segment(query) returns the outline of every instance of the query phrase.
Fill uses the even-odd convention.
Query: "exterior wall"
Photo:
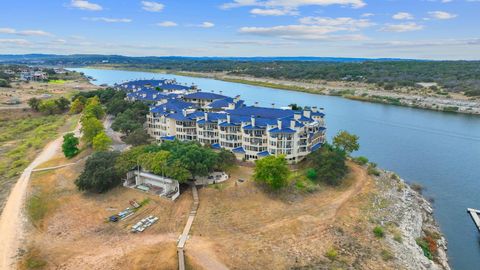
[[[266,151],[273,155],[285,155],[288,163],[296,163],[300,161],[312,151],[312,147],[325,141],[325,133],[323,117],[319,116],[314,122],[305,122],[304,126],[296,127],[294,121],[290,122],[290,129],[295,132],[268,132],[280,125],[270,125],[264,128],[248,129],[244,129],[245,126],[251,124],[251,122],[243,122],[242,126],[236,125],[221,126],[222,120],[219,122],[208,122],[200,124],[194,120],[180,121],[158,114],[150,113],[147,117],[147,129],[149,134],[159,141],[165,136],[174,136],[178,139],[184,141],[190,141],[194,140],[198,141],[203,145],[209,145],[218,144],[223,148],[230,150],[239,147],[243,147],[245,154],[235,154],[238,159],[243,159],[252,161],[260,158],[257,153]]]

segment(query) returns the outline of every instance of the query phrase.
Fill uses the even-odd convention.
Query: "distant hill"
[[[416,59],[383,58],[354,58],[332,57],[311,57],[307,56],[285,57],[194,57],[172,56],[166,56],[158,57],[154,56],[136,57],[117,55],[78,54],[70,55],[42,54],[27,54],[15,55],[0,55],[0,62],[17,63],[37,63],[42,62],[48,64],[62,64],[62,62],[80,64],[86,62],[90,64],[95,63],[133,63],[142,62],[165,61],[192,60],[190,61],[206,61],[210,60],[219,61],[235,61],[258,62],[287,61],[301,61],[324,62],[354,62],[377,61],[411,61]]]

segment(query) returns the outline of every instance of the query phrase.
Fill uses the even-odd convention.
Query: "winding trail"
[[[63,141],[63,133],[61,136],[47,144],[42,151],[29,165],[24,171],[11,191],[0,218],[0,269],[14,269],[15,257],[20,246],[24,238],[24,224],[26,220],[24,212],[23,213],[25,199],[31,174],[37,166],[53,158],[60,149]],[[78,135],[80,127],[78,125],[74,132]]]

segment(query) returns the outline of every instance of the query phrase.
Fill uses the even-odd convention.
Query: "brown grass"
[[[53,207],[47,207],[41,219],[30,224],[28,237],[27,252],[35,251],[35,258],[47,262],[45,269],[78,269],[79,264],[85,269],[171,269],[176,266],[176,240],[184,225],[191,203],[191,193],[187,192],[175,202],[169,201],[152,195],[121,187],[115,189],[105,194],[93,194],[78,192],[74,184],[74,180],[82,171],[84,164],[83,160],[76,165],[48,172],[34,173],[31,184],[29,198],[33,196],[45,196]],[[139,202],[145,198],[150,198],[150,202],[126,220],[115,223],[106,222],[107,218],[129,206],[129,200],[135,199]],[[158,222],[139,235],[130,233],[130,227],[139,220],[149,215],[159,216]],[[26,265],[29,256],[24,256],[18,266]],[[61,155],[54,160],[62,160]]]

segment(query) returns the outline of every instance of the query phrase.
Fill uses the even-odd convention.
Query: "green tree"
[[[88,99],[84,109],[84,115],[91,116],[93,116],[99,119],[103,118],[105,114],[105,112],[97,96],[93,97]]]
[[[273,190],[280,190],[288,185],[288,178],[290,174],[290,171],[288,167],[287,162],[284,156],[269,156],[255,161],[254,178],[257,183],[264,184]]]
[[[77,114],[82,112],[84,108],[85,104],[83,103],[81,98],[76,98],[72,103],[72,104],[70,108],[70,113],[73,114]]]
[[[38,107],[40,112],[50,115],[59,113],[60,111],[55,101],[56,100],[50,99],[49,100],[45,100],[40,102],[39,107]]]
[[[346,159],[345,152],[340,149],[334,147],[329,144],[324,144],[320,150],[312,153],[308,156],[309,163],[313,165],[316,172],[318,174],[317,179],[330,185],[340,185],[341,181],[344,177],[348,171],[346,164]]]
[[[82,173],[75,181],[77,188],[82,191],[88,191],[98,193],[103,193],[109,190],[114,187],[118,186],[121,182],[121,177],[117,173],[114,167],[115,166],[115,162],[119,154],[118,152],[96,152],[87,159],[85,167]]]
[[[83,135],[82,139],[87,143],[90,144],[93,142],[93,138],[98,134],[104,130],[104,129],[103,125],[101,121],[94,117],[82,117],[81,124],[82,122],[82,128],[81,128]]]
[[[149,134],[142,128],[138,128],[126,136],[125,139],[123,139],[124,142],[130,145],[136,146],[141,145],[148,144],[151,138]]]
[[[126,151],[121,153],[119,157],[118,157],[116,161],[115,168],[117,172],[119,175],[123,175],[127,173],[129,171],[135,168],[140,162],[139,158],[142,154],[146,153],[146,146],[136,146],[138,147],[133,147]]]
[[[222,148],[217,154],[218,158],[218,160],[215,167],[216,167],[216,169],[224,171],[234,166],[236,162],[236,158],[234,154],[232,152]]]
[[[39,108],[41,101],[40,99],[33,97],[28,100],[28,104],[31,108],[32,109],[35,111],[39,111]]]
[[[106,109],[107,113],[115,116],[125,111],[129,107],[131,103],[127,101],[122,98],[114,98],[106,104]]]
[[[340,131],[333,139],[333,145],[338,148],[344,151],[348,154],[352,153],[353,151],[357,151],[359,148],[359,144],[358,142],[359,138],[357,135],[351,134],[346,131]]]
[[[169,168],[169,162],[170,152],[163,150],[162,150],[158,152],[149,153],[145,153],[139,156],[140,163],[142,167],[148,170],[153,172],[155,174],[163,176],[168,176]]]
[[[107,135],[104,131],[102,131],[99,133],[93,138],[92,143],[93,149],[96,151],[107,151],[111,145],[112,144],[112,140]]]
[[[61,97],[57,99],[56,98],[55,103],[58,109],[58,111],[62,112],[68,109],[70,104],[70,101],[64,97]]]
[[[191,176],[190,172],[189,171],[180,161],[176,160],[174,160],[174,161],[170,163],[168,168],[167,169],[167,176],[178,181],[182,183],[186,182]]]
[[[77,137],[75,137],[74,133],[67,133],[67,134],[63,136],[63,140],[62,149],[65,156],[65,157],[70,158],[71,158],[78,154],[79,150],[78,148],[79,140]]]
[[[133,131],[142,128],[142,123],[144,122],[139,121],[137,116],[134,110],[129,108],[130,109],[128,109],[122,113],[118,114],[111,126],[113,130],[118,131],[124,133],[128,135]]]

